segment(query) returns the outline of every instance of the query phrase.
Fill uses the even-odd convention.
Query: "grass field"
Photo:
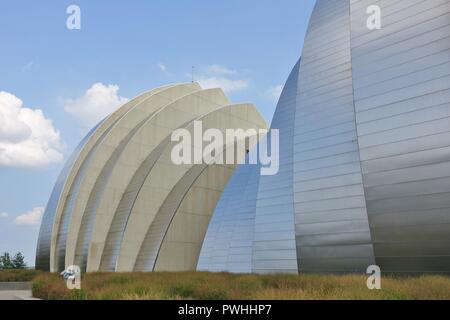
[[[64,282],[58,274],[40,274],[33,281],[33,296],[43,299],[58,300],[79,299],[136,300],[181,299],[220,300],[229,299],[233,300],[252,299],[272,300],[285,299],[303,300],[318,299],[336,299],[340,300],[355,299],[371,300],[376,299],[400,300],[411,299],[450,299],[450,277],[442,276],[390,277],[386,276],[382,278],[382,290],[368,290],[366,284],[367,277],[358,275],[347,275],[343,276],[331,275],[241,275],[221,273],[217,274],[207,273],[183,272],[185,273],[132,273],[128,274],[114,273],[98,273],[82,275],[82,290],[68,290]]]
[[[22,269],[24,270],[0,270],[0,282],[26,282],[30,281],[38,275],[42,273],[41,272],[36,270],[26,269]]]

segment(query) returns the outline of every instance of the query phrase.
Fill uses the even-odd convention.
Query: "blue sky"
[[[33,265],[40,217],[63,163],[92,124],[121,103],[147,90],[164,84],[190,81],[191,66],[195,65],[195,78],[204,86],[222,85],[234,102],[254,102],[269,122],[276,107],[276,97],[300,54],[309,17],[315,0],[221,0],[83,1],[2,1],[0,13],[0,38],[3,44],[0,53],[0,252],[23,251],[29,264]],[[81,30],[69,30],[66,26],[67,6],[77,4],[81,10]]]

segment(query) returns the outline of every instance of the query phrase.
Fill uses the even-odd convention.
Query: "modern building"
[[[89,271],[117,271],[198,270],[265,273],[334,272],[363,272],[371,265],[379,265],[384,272],[450,272],[450,2],[446,0],[317,0],[307,33],[301,58],[292,70],[280,98],[271,128],[280,130],[280,159],[278,175],[261,176],[259,165],[230,166],[214,165],[175,166],[166,160],[171,144],[168,138],[174,129],[191,125],[194,119],[201,118],[222,130],[228,127],[265,128],[265,123],[252,105],[228,106],[229,102],[220,90],[202,90],[195,84],[159,88],[132,100],[94,128],[68,162],[57,183],[46,210],[38,243],[37,267],[54,271],[74,263]],[[368,24],[378,12],[382,28],[371,28]]]
[[[200,121],[205,128],[215,128],[225,133],[225,129],[267,129],[267,124],[252,104],[232,105],[221,89],[202,89],[198,84],[192,83],[159,88],[143,94],[127,103],[96,126],[81,143],[66,165],[55,186],[44,215],[38,242],[36,266],[41,270],[60,271],[71,265],[79,265],[83,271],[123,271],[194,270],[210,218],[224,188],[235,169],[235,165],[207,163],[175,165],[171,156],[176,142],[172,142],[172,133],[177,129],[183,128],[194,135],[195,122]],[[224,140],[223,151],[227,152],[230,147]],[[196,147],[193,142],[189,147],[192,154]]]
[[[374,263],[386,272],[450,272],[450,2],[446,0],[398,0],[394,1],[352,0],[317,0],[306,37],[301,60],[293,69],[281,96],[272,126],[280,130],[280,175],[260,177],[256,167],[238,168],[219,202],[206,236],[198,266],[199,270],[243,272],[361,272]],[[369,30],[367,23],[373,12],[367,8],[377,4],[381,14],[381,29]]]

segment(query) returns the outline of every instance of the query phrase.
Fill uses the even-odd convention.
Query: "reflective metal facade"
[[[110,152],[89,190],[91,197],[84,198],[77,186],[90,159],[117,118],[108,118],[90,133],[63,170],[48,204],[41,229],[37,253],[37,267],[55,270],[72,261],[70,254],[89,271],[105,270],[125,271],[198,270],[265,273],[274,272],[363,272],[369,265],[378,264],[384,272],[450,272],[450,2],[446,0],[317,0],[306,36],[301,60],[294,67],[285,85],[271,127],[280,130],[280,169],[276,176],[260,176],[260,166],[241,166],[231,175],[233,169],[226,166],[196,166],[173,169],[173,180],[167,179],[168,136],[172,129],[191,125],[191,121],[227,106],[228,101],[218,94],[208,101],[217,101],[217,106],[197,101],[191,105],[208,107],[194,112],[164,106],[157,122],[163,124],[158,131],[150,125],[146,136],[161,135],[139,153],[133,144],[142,129],[127,129],[132,138],[123,138],[124,150],[119,146]],[[382,29],[369,30],[367,7],[377,5],[381,10]],[[145,120],[144,129],[154,118],[148,114],[140,117],[133,127]],[[234,108],[237,119],[247,113]],[[188,113],[172,121],[181,110]],[[259,120],[252,124],[264,128],[263,122]],[[80,219],[79,228],[71,211]],[[74,245],[70,226],[78,242]]]
[[[260,273],[275,272],[294,273],[298,272],[296,249],[294,216],[293,195],[293,145],[295,122],[295,115],[297,111],[299,74],[300,60],[293,69],[282,92],[272,123],[271,129],[279,130],[279,170],[277,174],[272,176],[261,176],[259,182],[256,205],[255,227],[252,271]],[[268,144],[272,143],[270,134]]]
[[[295,117],[294,146],[294,200],[296,237],[299,271],[304,272],[320,271],[325,272],[356,271],[365,271],[368,266],[374,264],[374,260],[363,185],[359,153],[353,92],[350,20],[350,1],[318,1],[311,19],[303,50],[299,74],[297,109]]]
[[[280,161],[278,174],[273,176],[260,176],[260,165],[242,165],[236,171],[224,192],[217,207],[205,238],[198,266],[198,270],[241,272],[247,273],[254,272],[262,273],[273,272],[294,273],[298,272],[295,236],[292,173],[293,175],[293,137],[298,85],[300,60],[293,69],[282,92],[272,124],[272,129],[280,130]],[[269,137],[268,141],[269,147],[271,142]]]
[[[352,1],[351,11],[352,21],[352,56],[354,95],[362,171],[372,239],[377,264],[385,271],[396,272],[450,272],[450,26],[450,0],[419,1],[415,0],[397,1],[378,1],[382,14],[382,29],[372,32],[360,26],[366,19],[365,9],[370,1]]]
[[[256,165],[244,165],[238,167],[223,193],[217,206],[205,237],[197,268],[202,271],[227,271],[239,273],[252,273],[252,264],[256,199],[260,175],[260,168]]]
[[[305,40],[301,61],[294,69],[287,82],[276,111],[272,128],[280,127],[280,174],[273,177],[256,177],[258,184],[247,201],[255,205],[254,211],[245,212],[254,224],[247,246],[253,257],[252,263],[245,268],[254,272],[362,272],[370,265],[377,264],[386,272],[450,272],[450,2],[446,0],[379,0],[317,0]],[[226,228],[240,219],[239,212],[247,175],[256,169],[241,167],[236,171],[217,208],[206,237],[198,269],[217,271],[236,271],[225,263],[231,258],[229,246],[232,228]],[[377,4],[381,10],[382,29],[369,30],[367,8]],[[295,268],[290,262],[295,259]]]

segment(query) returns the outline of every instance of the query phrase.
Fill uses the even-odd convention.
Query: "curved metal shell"
[[[417,1],[404,0],[384,1],[317,0],[307,33],[301,60],[289,78],[279,102],[272,127],[280,127],[281,173],[272,177],[261,177],[252,198],[257,200],[256,208],[250,209],[254,234],[247,244],[253,255],[251,270],[257,272],[363,272],[369,265],[378,264],[384,272],[450,272],[450,134],[450,4],[447,0]],[[240,193],[246,186],[245,177],[251,169],[243,167],[237,170],[218,205],[205,239],[198,269],[216,271],[236,271],[228,263],[233,255],[230,246],[233,233],[232,220],[238,219],[231,207],[243,199]],[[369,30],[367,8],[374,3],[381,9],[382,29]]]
[[[189,185],[182,185],[176,177],[176,173],[186,169],[176,165],[167,160],[167,153],[173,145],[170,138],[173,130],[187,126],[196,119],[205,119],[214,118],[208,123],[232,128],[239,124],[242,128],[265,129],[266,124],[253,105],[231,105],[228,99],[220,89],[201,89],[198,84],[192,83],[163,87],[150,91],[127,103],[93,129],[82,142],[66,165],[56,185],[47,207],[40,234],[37,252],[37,268],[52,271],[59,271],[72,264],[80,265],[83,270],[90,271],[106,270],[115,271],[118,260],[128,262],[133,269],[135,262],[119,255],[121,248],[137,245],[134,250],[137,255],[140,245],[126,235],[139,236],[139,229],[127,230],[135,227],[127,222],[132,213],[141,212],[143,207],[139,200],[167,193],[170,189],[164,189],[163,184],[168,181],[173,181],[172,187],[183,187],[184,195],[191,194]],[[208,181],[217,188],[224,188],[233,167],[223,170],[210,170],[206,164],[201,171],[210,172],[208,176],[217,178]],[[192,263],[179,262],[179,269],[188,268],[198,257],[198,253],[188,256],[184,259]],[[150,176],[155,189],[146,189],[144,183],[149,181]],[[179,205],[188,199],[184,196],[178,199]],[[164,230],[170,229],[172,223],[167,223]],[[147,229],[142,229],[142,240],[145,236]],[[203,221],[203,228],[205,233],[207,224]],[[212,206],[206,218],[212,215]],[[173,218],[177,217],[177,212],[172,212]],[[198,174],[192,184],[196,185]],[[160,245],[165,241],[162,237]],[[172,252],[166,248],[164,252]],[[178,232],[193,232],[188,230]],[[192,224],[192,228],[199,228]]]

